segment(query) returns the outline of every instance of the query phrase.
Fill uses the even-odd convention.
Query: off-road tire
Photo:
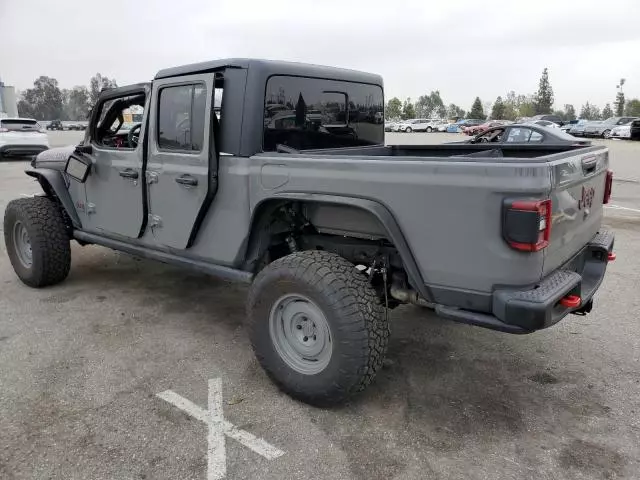
[[[342,403],[369,385],[382,365],[389,337],[389,330],[384,308],[366,276],[357,270],[354,265],[338,255],[323,251],[305,251],[288,255],[271,263],[258,274],[250,290],[247,309],[249,337],[256,357],[268,375],[284,392],[297,399],[313,405],[326,406]],[[279,354],[270,335],[270,317],[272,308],[282,296],[291,294],[303,295],[312,300],[322,311],[330,328],[332,344],[332,352],[328,365],[321,371],[312,375],[305,375],[290,367]]]
[[[15,272],[22,282],[29,286],[36,288],[57,284],[65,279],[69,273],[71,261],[70,241],[59,206],[51,199],[41,196],[12,200],[6,207],[4,218],[4,235],[7,252]],[[20,221],[25,228],[31,245],[31,255],[32,261],[30,266],[24,265],[17,254],[14,239],[14,225]]]

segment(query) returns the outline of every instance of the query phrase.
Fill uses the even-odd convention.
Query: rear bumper
[[[31,145],[27,144],[6,144],[1,146],[0,147],[0,155],[36,155],[50,148],[46,145],[39,145],[35,144]]]
[[[529,333],[555,325],[569,313],[586,314],[591,310],[592,298],[603,281],[609,256],[614,247],[614,233],[601,231],[575,256],[571,260],[533,287],[524,289],[501,289],[494,291],[492,299],[492,314],[479,313],[441,306],[436,306],[436,311],[439,315],[457,321],[511,333]],[[581,300],[580,304],[574,307],[567,307],[560,304],[560,300],[571,295],[579,296]]]

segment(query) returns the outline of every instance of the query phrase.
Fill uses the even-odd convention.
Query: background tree
[[[447,115],[447,110],[441,97],[440,92],[436,90],[437,91],[431,91],[429,95],[423,95],[419,97],[415,105],[415,113],[417,117],[426,118],[438,117],[443,118]]]
[[[503,119],[508,120],[514,121],[518,116],[517,97],[514,91],[509,91],[506,96],[503,100],[504,108]]]
[[[552,108],[554,101],[554,97],[553,90],[550,84],[548,76],[548,69],[544,68],[542,75],[539,82],[539,87],[535,97],[535,110],[536,114],[548,114],[552,112]]]
[[[574,106],[571,104],[565,104],[564,109],[565,107],[565,114],[566,120],[575,120],[576,118],[576,114]]]
[[[600,120],[600,111],[598,107],[592,104],[591,105],[588,101],[582,106],[580,114],[580,118],[590,120]]]
[[[102,76],[100,73],[96,73],[90,80],[89,91],[89,101],[91,106],[94,106],[97,102],[100,93],[102,89],[109,88],[113,88],[117,87],[116,79],[110,79],[106,76]]]
[[[557,116],[563,121],[567,121],[566,112],[563,110],[554,110],[552,113],[552,114]]]
[[[66,118],[70,120],[87,120],[89,115],[90,108],[89,99],[89,92],[86,86],[76,86],[72,89],[67,91],[64,108]]]
[[[606,119],[613,116],[613,111],[609,103],[608,102],[602,110],[601,115],[603,119]]]
[[[487,117],[484,112],[482,103],[479,97],[476,97],[468,114],[466,118],[483,120]]]
[[[402,110],[401,117],[403,120],[415,118],[416,117],[415,110],[413,103],[412,103],[410,98],[407,98],[404,102]]]
[[[465,116],[465,112],[462,108],[452,103],[447,107],[447,110],[446,115],[448,119],[454,119],[456,120],[460,118],[464,118]]]
[[[392,97],[388,102],[385,111],[385,115],[387,119],[396,119],[401,117],[402,107],[402,102],[396,97]]]
[[[622,88],[627,79],[621,78],[619,83],[616,87],[618,90],[615,103],[614,103],[616,111],[616,116],[622,116],[624,111],[625,103],[625,98],[624,93]]]
[[[38,120],[49,120],[61,118],[63,111],[63,96],[56,79],[45,76],[40,76],[34,82],[34,87],[24,91],[18,105],[18,110],[20,115],[34,118]]]
[[[522,118],[531,117],[536,114],[535,99],[535,95],[526,95],[520,94],[515,97],[516,113],[516,118]]]
[[[640,99],[635,98],[637,99],[632,99],[626,102],[625,110],[624,114],[628,116],[640,117]]]
[[[501,96],[498,96],[492,107],[491,116],[492,119],[505,119],[506,107]]]

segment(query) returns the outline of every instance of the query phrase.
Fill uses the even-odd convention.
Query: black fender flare
[[[262,200],[254,207],[251,218],[249,235],[251,236],[260,219],[255,217],[262,213],[263,207],[266,203],[280,200],[285,201],[292,200],[304,202],[344,205],[361,209],[370,213],[380,222],[400,255],[410,284],[425,300],[433,302],[433,297],[423,279],[414,256],[399,225],[390,210],[382,204],[376,201],[364,198],[325,194],[288,192],[283,192],[272,195]]]
[[[50,196],[55,195],[66,212],[74,228],[79,229],[82,227],[80,220],[68,190],[66,181],[61,171],[50,169],[39,168],[37,169],[29,169],[25,171],[27,175],[37,179],[45,193]]]

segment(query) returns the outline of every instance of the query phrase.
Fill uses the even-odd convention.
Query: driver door
[[[101,96],[93,115],[89,129],[89,145],[85,144],[82,148],[84,157],[91,160],[92,166],[85,184],[86,204],[76,206],[85,210],[87,220],[83,224],[83,229],[101,233],[136,238],[140,236],[144,218],[143,193],[144,182],[143,173],[143,141],[136,143],[127,133],[133,127],[139,130],[138,138],[144,139],[150,89],[148,85],[137,86],[111,90]],[[132,100],[141,101],[144,106],[141,123],[133,122],[140,119],[140,105],[125,106]]]

